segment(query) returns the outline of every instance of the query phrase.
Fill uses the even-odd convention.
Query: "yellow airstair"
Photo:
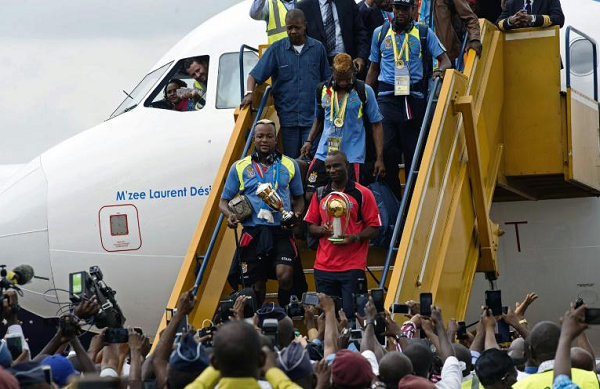
[[[394,302],[418,299],[420,292],[432,292],[435,304],[441,306],[446,317],[464,318],[475,272],[485,272],[491,281],[498,276],[497,252],[500,229],[489,219],[489,210],[496,191],[497,200],[525,200],[600,195],[600,126],[596,73],[594,97],[590,98],[570,88],[569,75],[566,91],[561,92],[560,36],[558,27],[543,29],[522,29],[504,33],[488,22],[481,21],[483,49],[480,59],[471,50],[466,59],[463,72],[452,70],[446,72],[437,100],[431,95],[415,161],[420,161],[416,171],[406,172],[406,187],[392,242],[388,250],[371,248],[368,265],[380,287],[387,287],[386,308]],[[204,319],[212,319],[221,297],[230,293],[226,281],[236,246],[233,231],[227,227],[219,210],[218,203],[230,165],[249,151],[251,140],[249,131],[258,119],[275,115],[268,88],[255,95],[258,111],[244,110],[236,112],[235,127],[168,303],[168,308],[175,308],[179,295],[197,285],[198,304],[189,317],[189,323],[199,328]],[[311,270],[315,252],[304,250],[301,254],[310,289],[315,290]],[[568,26],[567,43],[571,32],[596,44],[582,33]],[[569,44],[567,44],[567,75],[570,67]],[[157,333],[166,325],[166,314]],[[594,51],[594,70],[598,66]],[[370,286],[378,286],[371,279]]]

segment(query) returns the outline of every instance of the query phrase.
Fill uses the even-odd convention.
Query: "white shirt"
[[[435,384],[436,387],[442,389],[460,389],[462,382],[462,368],[460,363],[456,357],[450,355],[446,360],[442,368],[441,375],[441,380]]]
[[[302,50],[305,45],[304,44],[302,45],[293,45],[294,48],[297,53],[300,54]]]
[[[346,53],[345,48],[342,36],[341,27],[338,16],[337,8],[335,2],[332,1],[332,10],[335,26],[335,35],[336,39],[334,51],[331,53],[327,53],[328,56],[333,56],[339,53]],[[324,27],[326,25],[326,21],[328,9],[329,6],[327,0],[319,0],[320,9],[323,23]],[[323,42],[323,46],[327,46],[327,42]]]

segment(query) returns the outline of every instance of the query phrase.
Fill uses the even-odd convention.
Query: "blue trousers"
[[[355,315],[354,309],[353,294],[366,293],[367,291],[365,274],[363,270],[352,270],[341,272],[333,272],[314,269],[314,273],[317,292],[323,293],[330,296],[334,296],[342,298],[343,309],[347,317],[351,320]]]
[[[300,150],[302,146],[307,140],[312,126],[304,127],[306,126],[281,126],[281,136],[283,148],[283,154],[293,159],[297,159],[300,155]],[[311,156],[315,154],[320,137],[312,141]]]

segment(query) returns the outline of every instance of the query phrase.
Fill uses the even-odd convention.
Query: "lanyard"
[[[280,173],[279,165],[279,161],[276,162],[276,163],[272,165],[274,170],[273,169],[272,180],[272,189],[277,190],[278,183],[279,179],[279,171]],[[261,183],[265,183],[265,180],[262,168],[254,161],[253,162],[253,167],[257,174],[258,175],[258,179]],[[268,172],[268,167],[267,170]]]
[[[409,60],[409,56],[408,43],[409,37],[408,33],[405,33],[405,36],[402,48],[399,54],[398,55],[398,50],[396,40],[396,34],[394,33],[390,30],[390,31],[392,38],[393,47],[394,53],[394,60],[396,65],[400,62],[401,62],[402,53],[406,54],[405,55],[405,64],[408,64]]]
[[[334,90],[332,96],[330,106],[330,120],[333,124],[335,118],[339,118],[343,121],[345,117],[348,99],[351,92],[347,92],[342,102],[342,107],[339,106],[338,92]],[[333,114],[335,110],[335,115]]]

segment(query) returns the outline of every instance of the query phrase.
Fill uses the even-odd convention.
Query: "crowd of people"
[[[4,294],[2,315],[7,327],[5,338],[0,341],[0,388],[13,389],[90,388],[207,389],[211,388],[338,389],[440,388],[449,389],[472,388],[498,389],[505,388],[599,388],[594,351],[586,335],[586,304],[572,305],[564,316],[553,321],[543,321],[531,326],[526,319],[527,308],[539,297],[532,293],[505,314],[494,316],[491,309],[482,306],[480,318],[469,331],[454,319],[445,320],[439,307],[432,305],[426,314],[415,300],[406,302],[409,312],[405,315],[393,314],[378,307],[372,295],[364,306],[363,316],[355,309],[356,320],[350,320],[344,307],[339,310],[333,297],[318,293],[315,300],[295,314],[272,303],[266,303],[255,312],[247,307],[252,306],[252,290],[248,289],[237,294],[233,306],[217,314],[207,326],[198,330],[187,325],[187,317],[194,309],[196,298],[191,290],[180,296],[175,313],[153,347],[141,328],[127,328],[127,336],[117,339],[107,334],[115,329],[105,329],[93,337],[87,349],[80,340],[81,324],[91,322],[100,309],[94,298],[86,300],[61,317],[54,336],[39,353],[32,354],[26,340],[37,335],[24,333],[18,315],[18,297],[13,291]],[[20,339],[22,353],[16,355],[11,339]],[[507,339],[498,333],[501,325],[510,329]]]

